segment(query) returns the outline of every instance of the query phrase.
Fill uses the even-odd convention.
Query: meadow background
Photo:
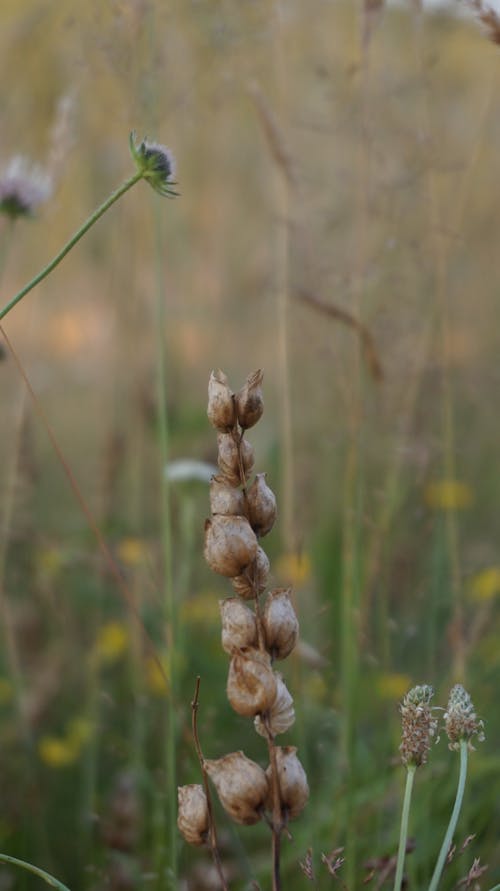
[[[471,757],[469,782],[456,840],[475,837],[449,868],[442,886],[452,889],[478,856],[490,869],[476,887],[487,889],[500,880],[500,775],[498,690],[500,678],[499,424],[498,191],[500,176],[499,50],[473,20],[446,8],[424,15],[416,2],[385,9],[381,4],[318,0],[67,2],[3,0],[0,15],[0,167],[20,153],[51,170],[55,192],[31,220],[1,221],[2,305],[49,259],[98,203],[134,171],[126,143],[131,129],[169,145],[177,159],[180,198],[168,202],[141,182],[102,219],[52,275],[11,312],[3,325],[34,391],[31,395],[7,346],[0,364],[1,431],[0,444],[0,850],[50,870],[73,889],[212,888],[208,853],[188,850],[173,827],[172,787],[200,779],[189,726],[195,675],[202,675],[199,732],[208,758],[237,749],[265,762],[262,740],[230,710],[225,697],[227,658],[220,646],[218,600],[230,593],[227,581],[211,574],[201,555],[209,487],[199,480],[164,482],[164,466],[179,459],[216,460],[216,442],[205,415],[209,370],[222,367],[236,390],[253,368],[264,368],[266,415],[249,438],[279,502],[280,517],[266,544],[275,584],[293,583],[304,645],[283,669],[295,699],[297,722],[283,742],[297,745],[312,787],[310,802],[284,847],[286,889],[312,887],[297,864],[312,847],[318,889],[340,883],[320,862],[321,854],[343,846],[342,880],[354,891],[378,862],[370,887],[382,887],[380,869],[396,851],[403,781],[398,703],[411,685],[430,682],[442,707],[455,680],[465,683],[486,726],[486,740]],[[410,889],[426,887],[450,812],[459,765],[442,738],[418,775],[410,831],[416,847],[407,859]],[[265,826],[235,830],[220,813],[222,855],[235,889],[269,885],[269,832]],[[48,435],[48,425],[134,597],[133,609],[113,575]],[[2,867],[0,891],[39,886],[37,878]]]

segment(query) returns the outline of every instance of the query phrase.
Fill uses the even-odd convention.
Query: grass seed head
[[[437,727],[437,720],[433,717],[430,702],[434,694],[433,688],[428,685],[421,685],[413,688],[406,694],[400,707],[402,722],[402,741],[400,747],[402,762],[407,766],[411,765],[420,766],[426,763],[432,739],[435,735]]]
[[[485,737],[483,730],[484,726],[483,721],[478,719],[470,696],[461,684],[456,684],[451,690],[446,711],[444,716],[445,728],[449,741],[449,748],[458,750],[461,740],[466,740],[470,750],[474,749],[472,738],[476,735],[479,742],[484,741]]]

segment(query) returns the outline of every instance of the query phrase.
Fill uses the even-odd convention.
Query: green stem
[[[500,884],[498,884],[493,887],[494,888],[489,889],[489,891],[500,891]]]
[[[406,851],[409,815],[412,792],[416,768],[416,764],[409,764],[407,770],[406,783],[401,820],[399,844],[394,887],[394,891],[400,891],[403,877],[403,871]]]
[[[466,739],[460,739],[460,770],[457,790],[455,802],[449,823],[438,858],[430,884],[428,891],[436,891],[439,883],[446,859],[452,843],[453,836],[457,823],[462,804],[465,786],[467,770],[468,745]]]
[[[108,199],[97,208],[64,246],[58,254],[26,285],[8,302],[0,312],[0,320],[2,320],[19,301],[40,282],[52,272],[52,271],[100,217],[127,191],[137,182],[143,177],[143,171],[136,173],[128,179],[108,197]]]
[[[42,879],[48,884],[59,890],[57,891],[69,891],[68,887],[51,875],[43,870],[27,862],[5,854],[0,854],[0,862],[10,864],[19,867],[36,875]]]

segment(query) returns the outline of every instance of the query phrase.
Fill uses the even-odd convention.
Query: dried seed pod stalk
[[[255,731],[267,741],[269,765],[266,772],[239,752],[211,761],[202,761],[204,771],[212,779],[224,808],[237,823],[250,824],[257,822],[267,809],[273,840],[273,889],[280,888],[279,865],[280,836],[288,820],[295,817],[302,811],[309,794],[306,776],[293,747],[276,747],[274,737],[287,731],[295,720],[293,700],[281,676],[272,670],[273,659],[286,659],[298,640],[298,622],[289,589],[274,589],[261,604],[269,574],[269,561],[260,540],[271,531],[277,516],[276,499],[262,472],[250,480],[254,464],[254,450],[245,438],[245,431],[257,424],[263,412],[262,372],[258,370],[249,375],[243,387],[234,395],[223,371],[212,372],[209,384],[208,418],[217,431],[219,474],[212,479],[210,491],[211,516],[205,527],[205,556],[212,570],[229,578],[236,595],[220,602],[222,625],[222,646],[230,657],[226,694],[236,713],[254,719]]]
[[[205,762],[206,769],[216,788],[222,805],[229,815],[238,823],[250,825],[259,821],[263,815],[265,802],[268,795],[268,780],[265,772],[259,765],[246,757],[241,750],[227,755],[219,759]]]
[[[178,816],[177,825],[182,835],[188,843],[197,846],[203,845],[207,840],[209,828],[209,816],[206,796],[203,787],[197,783],[178,787]]]

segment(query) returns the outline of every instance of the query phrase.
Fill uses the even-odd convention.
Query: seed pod
[[[243,515],[245,511],[245,504],[244,495],[242,490],[228,484],[227,480],[222,476],[212,476],[210,483],[210,504],[212,514],[218,514],[227,516],[236,515]]]
[[[271,668],[269,655],[253,648],[245,648],[234,653],[230,662],[227,684],[227,697],[234,710],[240,715],[252,717],[258,714],[269,710],[276,696],[277,685],[276,678]]]
[[[274,494],[271,489],[267,486],[265,473],[259,473],[255,478],[247,493],[248,515],[250,524],[258,536],[263,536],[270,532],[276,520],[277,510],[276,499]]]
[[[205,522],[205,558],[213,571],[230,578],[240,575],[243,571],[256,557],[258,546],[256,537],[245,517],[216,515]]]
[[[276,736],[285,732],[295,722],[295,715],[293,703],[293,699],[284,682],[280,674],[276,672],[275,676],[277,684],[276,696],[274,701],[266,716],[266,720],[267,726],[272,735]],[[257,715],[254,720],[255,732],[267,739],[267,730],[260,715]]]
[[[263,622],[266,640],[266,647],[272,658],[279,659],[285,659],[292,651],[298,639],[299,625],[297,617],[290,598],[290,589],[283,588],[272,591],[267,598],[264,609]]]
[[[263,401],[262,388],[263,372],[259,369],[248,376],[244,385],[235,397],[238,420],[241,426],[244,430],[249,428],[256,424],[262,415],[263,411]]]
[[[238,486],[248,479],[251,475],[254,464],[254,449],[247,440],[241,439],[238,444],[231,433],[219,433],[217,437],[218,443],[218,465],[224,477],[229,484],[233,486]],[[240,464],[241,457],[241,466],[244,476],[244,480],[241,479]]]
[[[236,410],[233,395],[228,385],[228,380],[225,374],[220,370],[211,372],[208,388],[208,404],[207,413],[210,423],[218,430],[224,430],[232,429],[236,423]]]
[[[268,795],[268,780],[265,772],[259,765],[246,757],[242,751],[237,751],[217,760],[211,760],[205,761],[205,768],[216,788],[221,803],[228,814],[238,823],[246,825],[254,824],[261,819],[264,803]]]
[[[197,783],[178,787],[178,812],[177,825],[182,835],[188,843],[197,846],[204,844],[208,838],[209,822],[209,815],[206,797],[203,787]]]
[[[232,585],[236,593],[243,599],[254,599],[256,592],[259,594],[265,590],[269,573],[270,565],[269,560],[264,550],[259,545],[255,560],[245,569],[244,573],[232,579]]]
[[[305,771],[296,754],[297,750],[293,745],[286,747],[276,747],[276,754],[281,803],[283,815],[291,819],[299,815],[303,809],[309,797],[309,789]],[[271,790],[267,802],[267,808],[272,810],[272,795]],[[270,765],[265,771],[271,784],[272,769]]]
[[[257,646],[257,627],[255,614],[249,609],[236,597],[219,601],[222,624],[222,648],[231,655],[234,650]]]

